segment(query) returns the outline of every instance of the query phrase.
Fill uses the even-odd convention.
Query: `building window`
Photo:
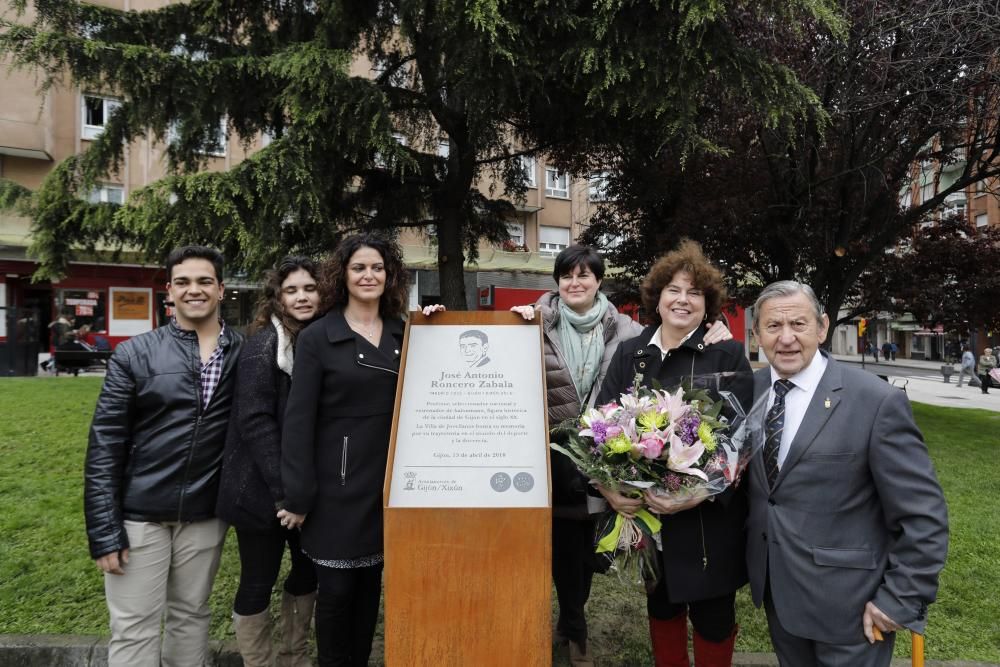
[[[388,167],[388,164],[384,155],[380,152],[376,152],[374,159],[376,168],[384,169]],[[407,146],[407,139],[402,133],[394,132],[390,135],[400,146]]]
[[[902,197],[900,203],[900,208],[903,210],[910,208],[912,204],[912,193],[908,186]]]
[[[592,173],[589,178],[588,191],[589,200],[597,202],[608,200],[608,186],[609,176],[608,172],[602,171]]]
[[[568,174],[560,171],[552,167],[546,167],[546,184],[545,193],[547,196],[561,198],[569,198],[569,183]]]
[[[437,156],[447,159],[450,155],[450,141],[446,138],[439,140],[437,147]]]
[[[87,200],[91,204],[106,203],[111,203],[121,205],[124,203],[124,186],[104,184],[94,188],[88,193]]]
[[[984,228],[988,226],[988,213],[982,213],[975,216],[976,228]]]
[[[974,182],[974,191],[976,195],[980,195],[986,193],[986,183],[985,179]]]
[[[120,101],[113,98],[85,95],[82,98],[82,138],[88,140],[97,139],[103,132],[106,124],[114,110],[120,106]]]
[[[215,135],[208,137],[202,147],[198,152],[204,154],[216,157],[225,157],[227,153],[228,137],[227,124],[227,120],[224,115],[215,129]],[[179,122],[175,120],[170,125],[168,130],[167,139],[168,143],[175,143],[180,137]]]
[[[107,332],[107,325],[106,290],[102,289],[63,289],[57,291],[56,304],[57,308],[56,318],[64,311],[71,312],[74,317],[74,328],[78,329],[86,324],[92,332]]]
[[[570,242],[570,228],[547,226],[543,225],[539,227],[539,253],[545,255],[554,256],[564,249],[567,248]]]
[[[933,198],[935,194],[935,185],[932,181],[922,186],[921,192],[921,203],[924,203]]]
[[[508,222],[506,225],[512,244],[518,246],[524,246],[524,233],[525,231],[523,222]]]
[[[536,171],[536,161],[534,156],[522,155],[518,157],[521,170],[524,175],[524,182],[527,188],[537,188]]]

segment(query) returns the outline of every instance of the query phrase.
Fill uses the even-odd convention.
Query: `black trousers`
[[[552,572],[559,608],[559,615],[556,628],[558,633],[581,646],[585,645],[588,636],[584,607],[589,597],[593,575],[589,554],[594,548],[594,521],[590,519],[581,520],[560,518],[552,518]]]
[[[729,638],[735,626],[735,592],[720,597],[688,602],[671,602],[664,578],[661,578],[653,592],[647,598],[647,610],[650,617],[659,620],[669,620],[687,611],[695,631],[703,638],[711,642],[721,642]]]
[[[381,580],[383,564],[375,566],[345,569],[316,566],[319,587],[316,608],[316,633],[319,667],[337,666],[367,667],[377,622],[381,590]]]
[[[241,566],[239,585],[234,603],[234,613],[246,616],[257,614],[268,608],[272,590],[278,577],[286,543],[291,557],[291,568],[282,588],[290,594],[296,596],[308,594],[316,590],[317,580],[314,565],[301,551],[299,531],[282,528],[275,520],[274,529],[265,531],[254,531],[237,528],[236,532]]]

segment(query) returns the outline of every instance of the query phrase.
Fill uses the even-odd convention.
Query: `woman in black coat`
[[[609,489],[599,489],[615,510],[629,515],[645,505],[660,515],[662,544],[660,581],[647,600],[653,651],[657,667],[687,666],[687,615],[694,625],[694,648],[696,665],[731,665],[737,627],[735,621],[735,592],[747,582],[744,554],[747,505],[744,489],[732,488],[706,502],[700,496],[678,502],[649,492],[638,500]],[[726,294],[721,272],[709,263],[698,244],[685,240],[678,249],[659,259],[644,280],[641,289],[644,306],[660,324],[648,327],[642,334],[621,344],[612,360],[598,399],[598,405],[616,400],[630,389],[637,374],[643,386],[654,387],[654,380],[669,389],[679,385],[684,377],[722,373],[732,374],[719,377],[723,388],[734,392],[748,411],[752,397],[752,373],[741,344],[731,340],[709,346],[705,344],[706,323],[718,319]]]
[[[321,306],[327,315],[300,334],[282,438],[282,481],[287,490],[285,510],[278,514],[285,525],[302,528],[302,548],[315,565],[319,584],[316,611],[317,648],[320,665],[367,665],[378,614],[383,563],[382,496],[404,325],[401,318],[408,298],[408,277],[398,245],[374,234],[346,237],[322,268],[320,284]],[[425,307],[426,314],[442,307]]]
[[[308,638],[316,591],[316,578],[312,562],[302,554],[298,532],[279,525],[277,514],[286,499],[280,473],[282,423],[291,381],[294,345],[299,331],[318,314],[317,270],[312,260],[298,255],[281,260],[276,270],[268,272],[249,337],[241,349],[230,425],[228,429],[216,513],[236,529],[241,565],[240,581],[234,603],[234,627],[245,666],[251,667],[274,664],[269,606],[272,588],[277,580],[286,544],[291,558],[291,569],[284,582],[281,609],[282,632],[279,653],[283,666],[304,667],[309,666]]]

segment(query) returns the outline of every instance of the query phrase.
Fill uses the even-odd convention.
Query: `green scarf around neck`
[[[586,313],[581,314],[568,307],[560,298],[558,302],[559,316],[559,332],[563,355],[575,386],[579,398],[582,403],[590,391],[599,373],[604,350],[604,332],[603,321],[609,305],[607,298],[603,293],[598,292],[594,304]]]

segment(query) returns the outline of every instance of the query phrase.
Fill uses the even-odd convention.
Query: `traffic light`
[[[867,318],[860,318],[858,325],[858,336],[864,336],[867,329]]]

